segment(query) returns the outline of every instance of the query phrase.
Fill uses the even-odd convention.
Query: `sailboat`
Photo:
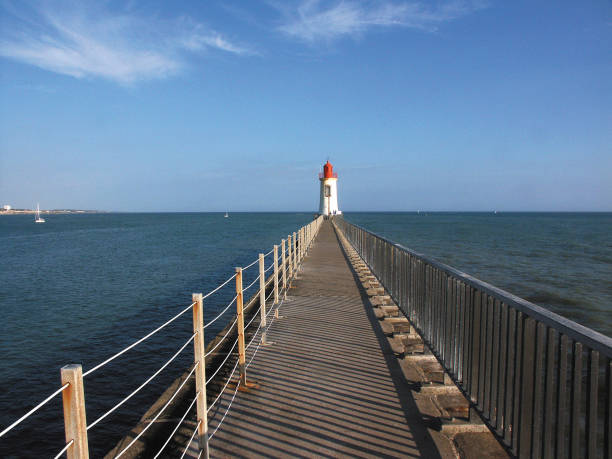
[[[224,218],[228,218],[229,216],[227,210],[224,216]]]
[[[40,210],[39,205],[37,202],[37,207],[36,214],[35,223],[43,223],[46,221],[40,215]]]

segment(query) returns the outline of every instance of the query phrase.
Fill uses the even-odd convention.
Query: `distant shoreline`
[[[48,215],[53,214],[90,214],[109,213],[105,211],[93,210],[84,210],[62,209],[54,209],[52,210],[41,210],[39,213]],[[24,209],[12,209],[7,211],[5,210],[0,211],[0,215],[32,215],[36,213],[36,210]]]

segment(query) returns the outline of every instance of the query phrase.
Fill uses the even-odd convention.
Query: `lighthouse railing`
[[[320,172],[319,175],[319,179],[328,178],[338,178],[338,174],[335,172],[331,174],[331,177],[325,177],[325,174],[322,172]]]
[[[512,454],[521,457],[612,457],[612,339],[568,319],[351,223],[336,216],[332,221],[344,234],[378,279],[489,428]]]

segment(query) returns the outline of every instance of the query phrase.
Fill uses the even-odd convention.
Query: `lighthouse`
[[[337,187],[337,183],[338,177],[337,173],[334,173],[332,164],[328,160],[323,167],[323,172],[319,174],[319,179],[321,184],[320,189],[320,214],[325,216],[341,214],[341,212],[338,208]]]

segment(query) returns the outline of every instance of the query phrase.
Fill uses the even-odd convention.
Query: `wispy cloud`
[[[187,19],[164,20],[150,16],[139,16],[132,11],[111,11],[102,7],[103,3],[84,6],[82,2],[64,4],[60,8],[55,3],[53,8],[44,3],[26,8],[11,3],[4,13],[0,35],[0,56],[27,63],[54,72],[79,78],[86,77],[100,77],[124,84],[131,84],[140,80],[163,78],[179,73],[186,66],[190,54],[215,50],[238,55],[250,53],[247,48],[234,43],[218,32]]]
[[[371,28],[396,27],[405,27],[433,32],[442,24],[473,12],[484,7],[484,1],[444,1],[433,4],[416,2],[393,2],[385,0],[370,2],[355,0],[337,0],[331,3],[318,0],[303,0],[293,8],[277,4],[277,8],[285,14],[285,22],[279,27],[280,31],[289,36],[307,42],[328,41],[345,36],[359,36]]]

